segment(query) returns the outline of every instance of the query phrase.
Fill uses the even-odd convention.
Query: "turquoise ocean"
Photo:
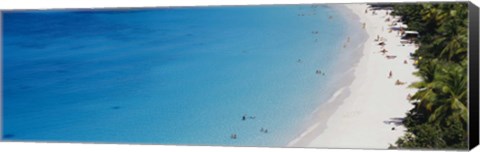
[[[3,140],[16,141],[109,143],[198,145],[241,146],[284,146],[304,130],[313,111],[327,101],[342,84],[342,79],[348,77],[350,68],[359,57],[358,51],[342,47],[350,36],[353,44],[361,34],[348,35],[356,28],[342,10],[325,5],[263,5],[258,6],[231,6],[119,9],[8,11],[3,13],[3,57],[2,61],[3,75]],[[231,134],[237,134],[237,139],[231,139]],[[261,132],[262,128],[269,132]]]

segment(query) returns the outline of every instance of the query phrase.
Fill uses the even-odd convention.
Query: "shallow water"
[[[335,9],[324,6],[298,5],[281,6],[260,6],[161,8],[136,10],[56,11],[28,11],[8,12],[3,15],[4,30],[3,73],[4,139],[14,141],[45,141],[195,145],[274,146],[284,146],[302,131],[308,115],[331,96],[334,91],[331,82],[343,74],[335,63],[352,58],[347,52],[339,53],[345,40],[348,27],[346,19]],[[232,133],[237,134],[237,140],[229,139]],[[268,128],[268,133],[259,132],[261,128]],[[326,74],[316,74],[316,70],[320,70]],[[246,120],[241,119],[246,114]]]

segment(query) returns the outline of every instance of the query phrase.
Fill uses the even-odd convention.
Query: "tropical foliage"
[[[411,98],[414,108],[409,111],[403,122],[408,129],[407,133],[396,142],[396,148],[441,148],[464,149],[468,147],[468,131],[467,127],[468,123],[467,92],[467,46],[468,38],[467,34],[468,22],[468,5],[465,3],[427,3],[425,4],[399,4],[395,5],[393,14],[401,16],[403,21],[409,26],[409,30],[415,30],[419,32],[421,36],[417,42],[420,46],[412,56],[417,59],[416,65],[418,69],[414,74],[422,79],[412,84],[409,86],[418,90]]]

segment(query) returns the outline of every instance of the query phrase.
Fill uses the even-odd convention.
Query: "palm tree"
[[[437,94],[440,96],[434,104],[435,108],[432,114],[430,115],[429,120],[430,123],[440,124],[450,126],[451,122],[455,122],[455,120],[459,120],[466,125],[468,120],[467,116],[467,112],[468,108],[466,107],[467,95],[467,85],[466,66],[456,65],[449,65],[441,69],[435,80],[437,83],[440,91]]]
[[[423,81],[416,82],[411,84],[410,87],[419,89],[412,97],[412,99],[420,101],[417,108],[420,108],[425,109],[429,111],[432,111],[432,107],[434,104],[434,102],[437,98],[437,96],[434,89],[435,89],[435,85],[436,85],[434,81],[436,72],[438,68],[438,65],[436,61],[427,61],[427,62],[423,64],[419,67],[419,71],[414,73],[415,75],[420,77]]]
[[[439,57],[445,59],[449,61],[460,61],[466,59],[467,53],[467,41],[468,43],[467,30],[468,20],[466,19],[468,15],[467,9],[468,9],[466,5],[454,5],[456,9],[445,10],[446,18],[445,16],[446,21],[442,23],[438,29],[438,31],[442,35],[436,40],[442,43],[442,49]]]
[[[446,20],[445,20],[448,16],[446,12],[442,9],[444,6],[444,4],[432,4],[426,3],[428,4],[423,4],[423,8],[420,12],[420,14],[422,17],[422,22],[424,23],[424,27],[425,27],[423,32],[429,34],[429,35],[433,35],[437,34],[437,31],[435,31],[439,26],[439,25],[443,24]]]

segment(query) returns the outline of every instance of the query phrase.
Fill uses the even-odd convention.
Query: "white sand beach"
[[[345,6],[359,16],[361,23],[357,26],[364,26],[361,24],[366,23],[366,30],[368,38],[363,47],[363,55],[355,68],[354,79],[351,85],[347,87],[350,92],[331,115],[306,131],[300,138],[310,138],[309,140],[299,139],[291,142],[289,146],[296,147],[346,148],[363,148],[384,149],[388,148],[390,144],[394,144],[396,140],[404,134],[406,128],[401,125],[401,121],[409,110],[413,107],[406,98],[408,94],[414,94],[415,90],[407,87],[411,83],[420,80],[412,74],[415,70],[415,68],[409,54],[415,52],[415,46],[411,44],[402,45],[397,31],[389,32],[389,26],[392,22],[385,22],[386,18],[391,17],[386,10],[377,10],[374,16],[371,10],[365,11],[369,6],[365,4],[346,4]],[[389,52],[381,53],[381,46],[375,40],[378,35],[386,39],[384,48]],[[406,83],[402,85],[395,85],[397,80]],[[387,59],[386,55],[391,56],[397,56],[393,59]],[[388,79],[390,70],[392,73],[392,77]],[[310,131],[316,128],[322,131]],[[319,127],[321,123],[325,123],[323,127]],[[407,64],[403,63],[406,59]]]

